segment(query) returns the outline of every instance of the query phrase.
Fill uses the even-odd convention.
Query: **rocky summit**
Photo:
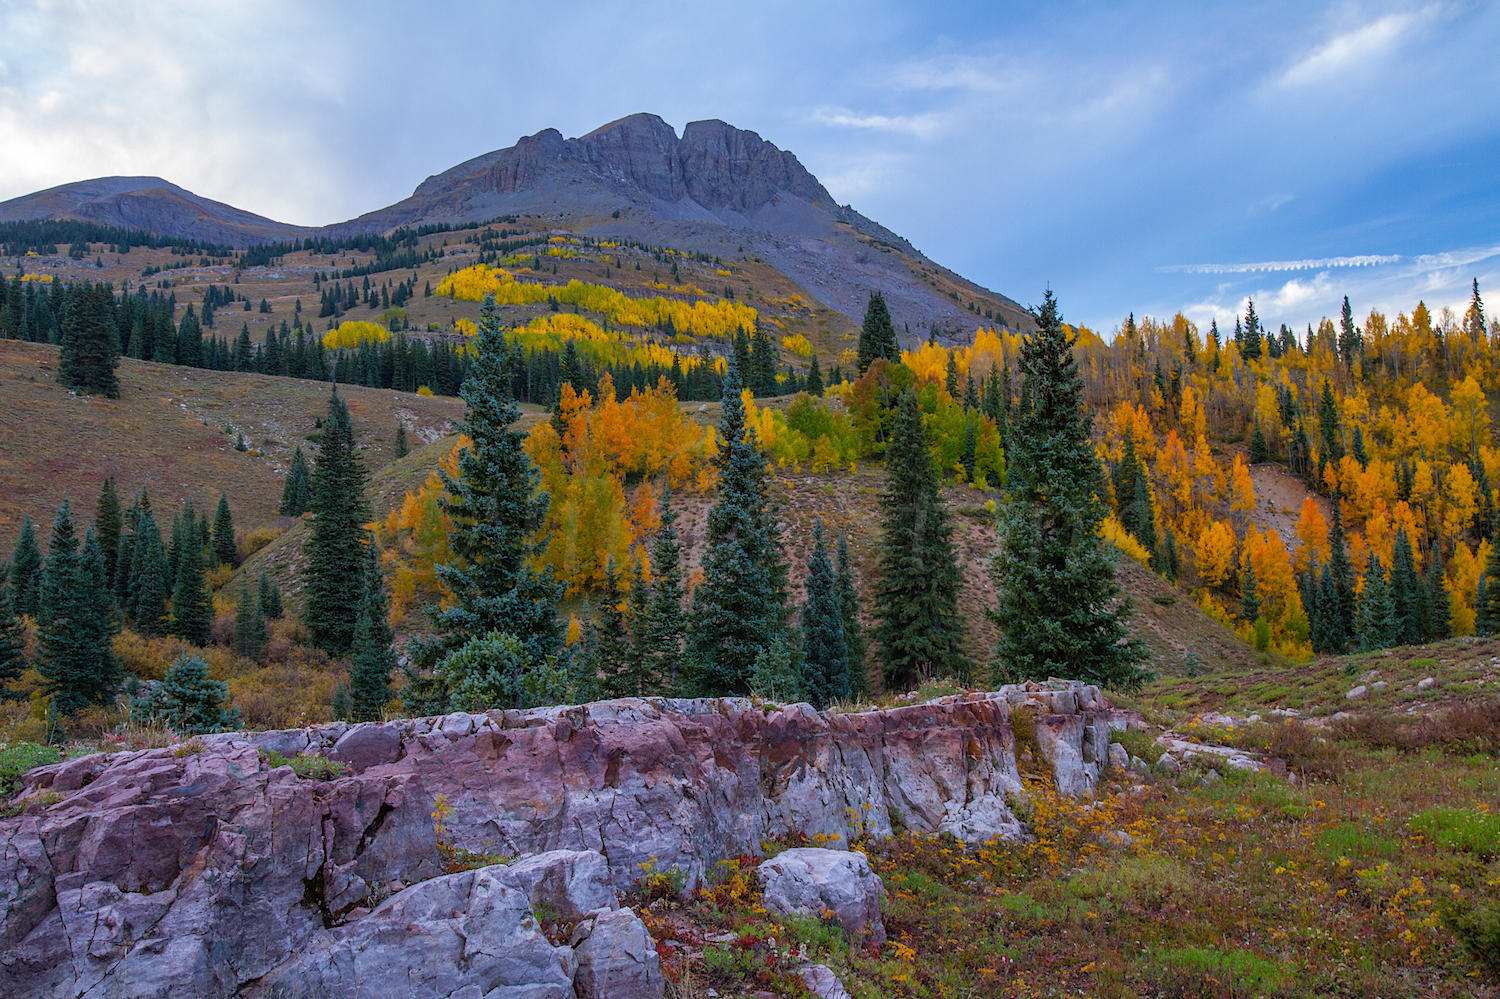
[[[624,699],[577,706],[202,737],[175,747],[77,758],[26,775],[23,813],[0,822],[0,993],[7,996],[182,997],[363,995],[480,997],[661,996],[661,975],[646,927],[620,900],[644,870],[681,869],[690,888],[720,859],[760,851],[762,839],[797,832],[832,847],[901,828],[977,841],[1027,836],[1005,797],[1025,793],[1018,766],[1049,770],[1060,792],[1086,794],[1108,764],[1109,732],[1133,721],[1092,687],[1058,680],[861,713],[835,714],[737,699]],[[794,853],[764,876],[790,879],[771,895],[783,906],[829,906],[855,934],[878,937],[879,883],[862,863]],[[323,780],[300,777],[296,758],[323,757]],[[477,860],[475,869],[444,872],[454,854]],[[543,933],[538,914],[565,933]]]

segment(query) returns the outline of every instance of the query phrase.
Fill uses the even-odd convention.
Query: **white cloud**
[[[931,138],[944,128],[944,116],[937,113],[929,113],[918,115],[902,115],[858,114],[846,109],[825,107],[816,109],[808,116],[816,123],[838,127],[909,133],[919,138]]]
[[[1336,36],[1293,65],[1282,74],[1280,81],[1284,86],[1299,87],[1319,84],[1373,65],[1383,67],[1387,58],[1409,32],[1432,15],[1432,7],[1416,13],[1392,13],[1356,29]]]
[[[1220,264],[1214,263],[1174,265],[1157,268],[1164,273],[1226,274],[1372,266],[1399,262],[1404,258],[1398,255],[1364,255],[1339,257],[1280,261],[1271,261],[1235,264]]]

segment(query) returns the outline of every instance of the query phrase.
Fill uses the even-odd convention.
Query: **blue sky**
[[[1053,287],[1069,320],[1112,331],[1127,313],[1228,320],[1250,295],[1268,323],[1314,324],[1349,295],[1357,313],[1462,305],[1475,276],[1500,314],[1500,4],[1475,2],[1377,3],[688,4],[684,3],[112,3],[0,0],[0,200],[64,182],[108,174],[157,174],[207,196],[286,221],[315,224],[341,220],[403,198],[427,175],[551,125],[572,136],[634,111],[655,111],[679,129],[693,119],[719,117],[794,151],[837,197],[906,236],[936,260],[1027,305]]]

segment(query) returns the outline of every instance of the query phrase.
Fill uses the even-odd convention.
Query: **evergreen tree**
[[[380,721],[386,703],[390,698],[390,677],[396,665],[396,658],[392,646],[394,636],[388,622],[388,606],[385,594],[385,584],[374,540],[369,538],[366,546],[368,554],[362,577],[361,594],[350,665],[349,686],[351,705],[349,714],[352,721]]]
[[[1390,574],[1390,590],[1397,621],[1397,635],[1393,645],[1416,645],[1423,643],[1423,628],[1421,618],[1422,604],[1426,603],[1425,590],[1416,573],[1414,556],[1405,528],[1398,528],[1394,541]]]
[[[1260,328],[1260,323],[1253,306],[1253,301],[1247,300],[1247,308],[1246,325],[1240,345],[1242,357],[1247,360],[1255,360],[1262,356],[1263,343]]]
[[[963,400],[963,406],[966,412],[975,412],[980,410],[981,404],[978,390],[971,370],[968,375]]]
[[[35,618],[38,612],[42,574],[42,556],[36,538],[33,524],[29,516],[24,516],[19,537],[11,561],[9,577],[16,613]]]
[[[27,668],[24,620],[16,614],[12,590],[9,586],[4,584],[4,577],[0,574],[0,702],[21,699],[22,695],[10,686],[23,676]]]
[[[1050,675],[1085,680],[1120,689],[1136,687],[1147,677],[1139,665],[1147,656],[1141,641],[1128,638],[1124,624],[1132,610],[1129,599],[1120,599],[1113,567],[1101,547],[1097,528],[1106,513],[1100,500],[1103,473],[1089,438],[1090,421],[1081,404],[1083,385],[1072,350],[1074,342],[1064,328],[1050,289],[1035,316],[1037,330],[1022,344],[1022,366],[1031,403],[1019,413],[1009,457],[1014,473],[1011,499],[1000,516],[1000,547],[991,569],[999,594],[999,606],[990,615],[1001,630],[995,678],[1047,679]]]
[[[962,450],[960,454],[960,463],[964,471],[966,480],[970,482],[975,481],[976,464],[977,457],[976,452],[977,445],[974,418],[965,416],[965,433]],[[987,484],[981,481],[981,485]]]
[[[1267,442],[1257,418],[1254,424],[1254,428],[1249,448],[1249,461],[1252,465],[1266,462],[1268,458]]]
[[[236,606],[234,644],[237,653],[248,658],[254,659],[259,657],[265,642],[265,618],[258,603],[252,595],[248,582],[242,581]]]
[[[808,559],[805,600],[801,610],[801,626],[803,638],[801,685],[803,696],[819,711],[851,694],[851,688],[841,597],[833,567],[829,560],[824,542],[821,518],[814,525],[814,547]]]
[[[1330,463],[1336,462],[1345,455],[1342,440],[1342,434],[1337,405],[1329,382],[1325,379],[1319,405],[1319,422],[1321,449],[1321,458]]]
[[[862,375],[874,359],[884,357],[895,363],[900,361],[900,351],[891,317],[881,292],[877,291],[871,293],[867,306],[858,343],[858,367]]]
[[[138,513],[130,574],[130,589],[126,604],[126,616],[141,634],[151,636],[163,634],[167,628],[167,602],[170,591],[167,558],[152,510],[148,507]]]
[[[1356,357],[1362,355],[1364,346],[1362,334],[1355,325],[1349,300],[1345,295],[1341,311],[1340,330],[1338,337],[1338,353],[1347,368],[1351,368]]]
[[[208,663],[199,655],[189,654],[178,657],[169,667],[162,682],[148,681],[137,685],[130,698],[131,716],[139,721],[164,725],[183,735],[194,735],[222,731],[233,727],[239,720],[239,710],[227,711],[223,706],[228,694],[228,683],[210,679]]]
[[[928,677],[955,676],[967,683],[970,666],[962,651],[963,627],[957,606],[961,575],[948,510],[941,495],[939,474],[933,462],[916,392],[908,389],[900,396],[887,453],[887,482],[881,496],[880,577],[875,596],[876,630],[887,688],[909,689]]]
[[[683,605],[684,591],[682,579],[681,548],[675,528],[676,513],[671,506],[670,488],[664,490],[660,527],[652,542],[649,555],[654,577],[643,630],[652,653],[651,673],[674,694],[677,687],[680,653],[683,634]]]
[[[1485,589],[1481,599],[1477,599],[1476,607],[1482,612],[1487,626],[1487,630],[1479,631],[1476,624],[1476,633],[1490,635],[1500,628],[1500,544],[1493,544],[1482,573],[1481,582]]]
[[[949,352],[948,356],[945,379],[945,390],[951,399],[958,401],[960,397],[956,356],[956,352]]]
[[[1438,641],[1451,637],[1451,607],[1449,594],[1444,584],[1444,572],[1441,557],[1437,549],[1437,544],[1433,544],[1428,552],[1426,579],[1429,612],[1426,639],[1430,641]]]
[[[818,358],[814,353],[810,363],[805,389],[808,394],[814,397],[820,397],[824,394],[825,388]]]
[[[70,716],[89,703],[102,703],[112,696],[119,679],[119,666],[112,649],[112,620],[109,597],[104,585],[104,560],[92,529],[86,532],[83,550],[80,554],[71,511],[66,497],[56,516],[44,568],[38,614],[41,656],[35,667],[43,682],[42,687],[59,713]]]
[[[604,689],[609,697],[640,696],[641,692],[633,686],[628,675],[631,656],[629,634],[624,607],[626,596],[620,586],[620,571],[611,555],[607,560],[603,592],[600,596],[600,612],[597,627],[597,672]]]
[[[213,622],[212,600],[204,574],[202,547],[194,542],[184,544],[176,576],[172,597],[172,633],[191,643],[200,646],[208,644],[211,634]]]
[[[456,606],[438,611],[432,617],[441,637],[414,645],[414,660],[420,668],[435,668],[439,659],[472,640],[497,632],[515,637],[521,650],[515,673],[508,678],[511,703],[521,704],[526,696],[522,686],[526,671],[540,670],[560,645],[561,630],[556,607],[564,587],[554,581],[550,567],[533,568],[547,548],[548,539],[533,540],[534,528],[544,520],[551,497],[537,488],[541,476],[523,447],[525,435],[515,427],[520,412],[510,393],[514,371],[521,359],[508,344],[493,297],[486,296],[473,346],[476,355],[459,391],[468,406],[460,429],[473,443],[459,452],[457,477],[439,470],[447,494],[439,501],[454,523],[449,540],[455,559],[437,569],[443,585],[455,596]],[[425,678],[417,677],[418,695],[425,690]],[[441,696],[439,676],[439,685],[430,696]]]
[[[1149,481],[1135,445],[1133,435],[1127,434],[1121,460],[1112,477],[1121,525],[1148,551],[1153,551],[1158,545]]]
[[[270,580],[264,570],[259,577],[257,602],[262,613],[268,620],[277,620],[282,618],[284,613],[279,586]]]
[[[765,458],[752,427],[748,426],[740,397],[741,383],[737,360],[732,362],[724,379],[718,449],[714,462],[719,474],[718,496],[708,515],[706,549],[701,561],[703,578],[694,591],[684,658],[684,686],[691,697],[748,694],[757,656],[778,640],[785,623],[785,570],[769,505]]]
[[[1244,561],[1241,586],[1241,618],[1252,623],[1260,616],[1261,609],[1257,582],[1253,566],[1247,557]]]
[[[846,535],[841,533],[837,549],[837,585],[840,598],[840,610],[843,627],[851,690],[854,695],[868,692],[867,665],[867,643],[863,627],[859,619],[860,601],[854,569],[850,560]]]
[[[107,588],[111,594],[115,590],[116,564],[123,525],[123,517],[114,479],[111,475],[104,482],[96,508],[94,528],[105,562]]]
[[[365,498],[365,472],[356,451],[348,408],[334,390],[330,396],[329,415],[324,424],[320,448],[311,480],[311,509],[314,515],[307,544],[306,601],[303,619],[314,645],[337,657],[346,656],[352,646],[361,592],[350,582],[360,580],[366,560],[364,525],[371,517]]]
[[[776,353],[765,324],[756,322],[751,354],[752,372],[751,384],[756,396],[775,396],[778,392],[776,377],[777,359]]]
[[[59,347],[58,378],[62,385],[85,393],[119,398],[119,386],[115,371],[120,355],[119,340],[112,289],[106,284],[93,285],[85,281],[68,296],[59,328]]]
[[[1374,651],[1391,647],[1399,640],[1399,624],[1394,603],[1386,578],[1384,569],[1378,557],[1372,554],[1370,558],[1370,566],[1364,577],[1364,587],[1359,596],[1358,606],[1359,618],[1358,637],[1363,651]]]
[[[1475,635],[1480,636],[1487,636],[1492,633],[1489,595],[1488,593],[1487,574],[1482,573],[1478,582],[1476,594],[1476,604]]]
[[[650,616],[651,588],[646,582],[641,561],[636,559],[632,565],[626,615],[629,626],[629,654],[623,688],[640,692],[636,697],[660,693],[660,680],[653,668],[657,653],[650,636]]]
[[[1351,454],[1359,463],[1362,469],[1367,469],[1369,464],[1369,458],[1366,451],[1361,427],[1357,424],[1353,427],[1352,436]]]
[[[404,459],[409,453],[409,447],[407,433],[405,429],[404,421],[398,420],[394,448],[394,456],[396,460]]]
[[[226,493],[221,492],[216,513],[212,538],[212,553],[214,565],[236,565],[237,551],[233,521]]]
[[[1332,633],[1335,647],[1343,651],[1356,638],[1354,572],[1346,550],[1340,503],[1332,503],[1333,522],[1329,534],[1330,555],[1328,567],[1336,592],[1336,599],[1329,604],[1338,610],[1338,617],[1332,621]]]
[[[299,517],[311,508],[310,471],[300,445],[295,450],[291,466],[288,472],[279,509],[281,515],[291,517]]]

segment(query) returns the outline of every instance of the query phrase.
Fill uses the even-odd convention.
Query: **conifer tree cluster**
[[[331,396],[316,463],[310,481],[310,508],[314,515],[307,544],[306,603],[302,618],[314,645],[336,657],[346,656],[352,648],[359,609],[359,589],[350,582],[361,580],[367,560],[365,523],[371,518],[365,495],[365,473],[356,449],[348,408],[335,389]]]

